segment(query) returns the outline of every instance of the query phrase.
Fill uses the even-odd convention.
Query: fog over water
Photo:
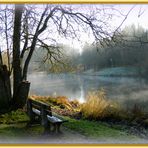
[[[47,74],[44,72],[36,72],[36,73],[29,74],[28,79],[31,83],[31,88],[30,95],[36,94],[37,95],[41,95],[48,96],[46,95],[59,96],[67,96],[70,100],[75,99],[79,100],[80,102],[84,102],[88,91],[94,90],[98,90],[102,88],[105,90],[108,98],[116,101],[120,103],[124,104],[125,107],[131,107],[135,104],[141,105],[143,109],[147,110],[148,98],[148,82],[147,80],[143,78],[121,77],[111,77],[95,76],[83,74]]]

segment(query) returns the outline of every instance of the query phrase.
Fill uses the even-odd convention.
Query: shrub
[[[87,118],[96,119],[104,116],[105,109],[106,110],[110,105],[109,101],[107,101],[106,97],[105,92],[102,88],[101,90],[88,92],[87,96],[86,97],[86,102],[82,104],[81,109],[81,111],[84,117]]]
[[[134,104],[132,108],[131,106],[131,109],[126,109],[122,106],[114,101],[109,101],[109,100],[106,96],[105,92],[102,88],[101,90],[89,92],[87,96],[86,97],[86,102],[81,105],[80,111],[82,115],[82,117],[93,120],[99,120],[115,122],[119,122],[124,123],[124,122],[129,123],[141,123],[146,119],[147,115],[144,111],[142,107],[137,104]]]
[[[110,119],[113,120],[122,120],[122,118],[126,118],[124,113],[121,109],[120,105],[114,101],[110,101],[108,100],[105,92],[104,89],[100,89],[102,90],[94,91],[89,92],[86,98],[86,102],[82,104],[80,111],[81,111],[83,117],[86,118],[95,120],[99,119],[106,120]]]

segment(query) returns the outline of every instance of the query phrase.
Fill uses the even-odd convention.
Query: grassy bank
[[[65,125],[66,127],[81,133],[88,137],[92,138],[96,138],[100,140],[100,139],[108,141],[107,140],[127,141],[139,139],[139,137],[128,133],[127,131],[124,131],[120,129],[116,129],[114,126],[114,128],[104,122],[91,121],[85,120],[77,120],[68,118],[69,120],[69,122],[65,123]]]
[[[31,98],[37,100],[45,102],[51,105],[52,111],[69,121],[63,124],[62,129],[64,134],[60,136],[63,137],[66,142],[71,140],[69,138],[75,135],[75,138],[79,139],[79,135],[83,140],[83,136],[96,141],[111,142],[133,142],[139,142],[143,141],[146,136],[147,132],[147,128],[144,129],[145,135],[143,135],[143,129],[139,123],[141,124],[144,119],[146,119],[143,113],[139,108],[135,106],[134,111],[130,113],[126,111],[121,110],[117,104],[113,102],[108,101],[103,90],[95,92],[90,92],[87,97],[87,101],[81,105],[77,100],[72,101],[68,101],[67,97],[62,96],[58,97],[44,96],[31,96]],[[37,139],[45,139],[45,135],[43,135],[44,128],[40,124],[36,124],[28,127],[27,124],[29,119],[26,113],[26,108],[20,109],[6,114],[0,115],[0,138],[5,140],[7,139],[13,141],[17,139],[34,139],[38,141]],[[46,135],[47,141],[51,138],[49,135]],[[75,132],[73,135],[73,131]]]
[[[123,141],[121,142],[128,141],[134,141],[139,140],[141,139],[137,136],[130,134],[126,131],[119,129],[114,128],[116,127],[112,127],[104,122],[92,121],[90,121],[82,119],[75,119],[65,116],[62,117],[66,119],[70,122],[68,122],[64,123],[62,127],[63,135],[61,135],[62,137],[66,135],[68,138],[68,135],[67,130],[69,132],[74,131],[78,134],[86,136],[89,140],[89,138],[94,139],[100,141]],[[42,138],[43,134],[43,128],[41,125],[37,124],[28,128],[27,123],[29,121],[28,117],[24,111],[22,110],[17,110],[16,112],[12,112],[8,114],[1,115],[0,117],[1,121],[0,130],[0,135],[1,139],[13,141],[15,141],[19,139],[38,139]],[[47,138],[51,137],[48,135],[46,135],[46,139]]]
[[[40,96],[32,96],[32,99],[34,99],[42,101],[48,103],[52,106],[52,110],[58,114],[64,116],[68,116],[72,122],[69,122],[72,124],[66,123],[66,124],[68,128],[75,130],[84,134],[97,137],[102,135],[106,137],[108,132],[105,134],[99,131],[100,128],[99,125],[104,125],[109,127],[104,131],[106,131],[110,130],[108,128],[124,132],[128,135],[135,135],[139,137],[145,138],[148,137],[148,117],[147,113],[143,112],[142,108],[137,104],[133,104],[133,108],[129,109],[122,108],[119,104],[113,101],[110,101],[106,96],[106,92],[102,89],[97,91],[89,92],[86,98],[86,102],[85,102],[81,104],[77,101],[76,100],[72,101],[68,101],[68,99],[67,98],[63,96],[54,98],[55,97],[47,96],[46,97]],[[120,136],[112,131],[109,131],[109,133],[115,135],[115,138],[116,137],[120,137]],[[97,131],[94,127],[98,127]],[[87,125],[90,125],[90,129],[89,131],[89,126]],[[110,137],[114,137],[114,136],[108,136]],[[96,124],[96,126],[94,125],[92,124]],[[123,133],[123,137],[125,136]],[[99,135],[96,134],[99,133]]]

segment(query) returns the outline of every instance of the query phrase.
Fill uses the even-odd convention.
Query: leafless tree
[[[4,23],[4,26],[1,26],[1,32],[2,30],[6,40],[8,59],[8,69],[10,72],[10,51],[13,51],[12,63],[13,75],[13,103],[15,108],[22,107],[25,103],[28,94],[29,88],[29,84],[27,80],[28,67],[32,56],[37,47],[44,47],[47,51],[47,55],[46,59],[50,59],[51,63],[55,60],[59,62],[59,60],[62,55],[59,47],[57,43],[57,38],[60,34],[60,36],[66,38],[71,38],[80,40],[80,32],[87,32],[94,37],[94,42],[100,44],[105,41],[103,39],[112,37],[115,30],[111,30],[109,22],[111,21],[115,11],[118,12],[112,6],[109,11],[109,7],[89,5],[50,5],[46,4],[42,5],[17,5],[11,5],[11,10],[6,4],[5,8],[1,8],[0,12]],[[130,12],[124,16],[123,22],[125,19]],[[13,34],[10,34],[12,29]],[[12,43],[13,46],[11,46],[11,41]],[[122,22],[120,26],[124,23]]]

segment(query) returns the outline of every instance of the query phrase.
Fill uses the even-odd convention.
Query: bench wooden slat
[[[30,101],[32,104],[41,105],[41,104],[46,106],[49,107],[50,107],[50,105],[40,101],[36,100],[35,100],[28,98],[27,102],[28,101]]]
[[[36,114],[40,116],[40,111],[38,109],[32,108],[32,111]]]
[[[51,106],[42,102],[30,99],[27,100],[31,102],[32,109],[33,108],[37,108],[35,109],[41,110],[41,107],[45,108],[43,109],[48,113],[46,114],[52,115],[51,108]]]
[[[55,116],[51,116],[47,115],[47,119],[51,122],[53,123],[64,122],[64,121]],[[40,116],[41,112],[40,114],[40,110],[34,108],[32,109],[34,113]]]
[[[51,116],[47,115],[47,119],[51,122],[54,123],[56,123],[61,122],[59,123],[64,122],[62,120],[54,116]]]
[[[53,115],[51,110],[51,106],[42,102],[30,99],[28,99],[27,102],[27,112],[30,118],[30,122],[33,123],[35,120],[35,116],[40,116],[41,118],[41,125],[45,126],[44,127],[45,132],[48,128],[49,126],[50,128],[50,124],[48,124],[48,122],[52,123],[54,127],[54,131],[60,132],[60,125],[64,122],[66,122],[66,120],[64,120],[59,116],[55,114]]]
[[[47,104],[43,102],[30,99],[28,100],[31,101],[32,105],[32,106],[36,106],[41,107],[39,106],[43,105],[45,109],[50,109],[51,108],[50,105]]]

